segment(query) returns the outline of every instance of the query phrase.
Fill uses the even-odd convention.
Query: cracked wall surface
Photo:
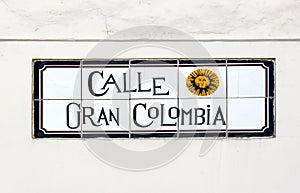
[[[63,0],[43,1],[30,0],[25,2],[21,2],[16,0],[0,0],[0,11],[2,16],[0,22],[0,38],[55,38],[82,39],[97,38],[102,39],[109,38],[110,34],[132,27],[144,25],[159,25],[171,27],[181,30],[191,35],[196,39],[215,38],[299,38],[300,28],[300,0],[277,0],[273,1],[261,0],[255,0],[251,1],[243,0],[213,1],[199,0],[194,0],[190,1],[182,0],[175,1],[171,0],[131,0],[127,1],[105,0],[79,0],[67,1]],[[152,38],[162,38],[160,37],[149,37]]]

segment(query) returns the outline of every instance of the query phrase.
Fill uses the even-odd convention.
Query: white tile
[[[221,97],[226,97],[226,66],[222,67],[204,66],[198,66],[196,67],[180,67],[179,70],[179,96],[185,98],[202,98]],[[200,69],[206,70],[210,70],[207,72],[210,72],[216,75],[218,79],[211,77],[213,76],[208,76],[209,80],[205,79],[208,86],[206,89],[208,88],[212,88],[213,91],[212,94],[210,94],[206,96],[199,96],[195,94],[190,91],[187,85],[189,75],[194,71],[197,70],[202,70]],[[195,85],[191,88],[193,89],[202,91],[202,88],[200,88],[196,85]],[[218,86],[217,86],[213,84],[213,79],[215,84],[216,80],[218,82]],[[199,78],[203,77],[202,75],[196,74],[196,77],[200,77]],[[198,84],[196,83],[195,83],[194,79],[192,79],[191,83],[194,84]],[[215,87],[217,89],[213,89]]]
[[[43,99],[80,99],[80,77],[81,73],[80,72],[80,68],[56,68],[50,67],[52,68],[47,68],[43,71],[41,71],[43,78],[43,91],[42,89],[43,94],[42,95]]]
[[[228,69],[228,97],[265,97],[266,95],[266,77],[265,72],[266,74],[266,69],[265,69],[260,66],[230,66],[229,64]]]
[[[85,99],[129,99],[129,92],[125,91],[129,89],[129,68],[125,66],[121,68],[122,67],[110,67],[101,66],[97,67],[90,67],[82,69],[82,98]],[[92,79],[91,84],[89,84],[89,79]]]
[[[137,92],[131,92],[131,98],[150,98],[148,99],[155,98],[177,98],[177,67],[136,67],[132,66],[131,69],[131,89],[137,90]],[[147,90],[142,92],[138,90]]]
[[[82,114],[83,119],[82,124],[82,131],[85,132],[108,131],[129,131],[129,100],[82,100],[82,110],[83,116]]]
[[[245,98],[241,99],[228,99],[228,130],[237,130],[256,129],[260,129],[265,126],[265,112],[267,103],[266,102],[267,99],[261,98]]]
[[[181,110],[179,130],[225,130],[227,121],[226,118],[226,99],[209,99],[205,98],[199,99],[194,98],[192,99],[181,99],[179,102],[179,108],[187,112],[191,112],[188,114],[184,114]]]
[[[61,131],[72,132],[76,131],[80,132],[81,129],[80,124],[80,100],[44,100],[40,103],[43,103],[42,107],[41,105],[41,110],[43,114],[41,123],[42,123],[41,127],[42,127],[48,131]],[[69,109],[69,114],[67,114],[67,109]],[[69,118],[69,122],[67,122],[67,118]],[[69,104],[69,108],[67,108],[68,106]],[[73,103],[75,104],[70,104]]]
[[[146,100],[131,100],[131,130],[134,131],[142,130],[145,131],[149,131],[170,130],[177,130],[177,119],[173,119],[169,117],[168,112],[171,107],[177,107],[177,99],[150,99]]]

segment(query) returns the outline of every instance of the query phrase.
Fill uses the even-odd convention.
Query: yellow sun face
[[[208,78],[204,76],[200,76],[195,79],[195,83],[198,87],[203,88],[207,88],[205,87],[209,86],[210,82]]]
[[[206,96],[210,95],[216,91],[219,86],[219,79],[217,75],[212,71],[207,69],[198,69],[190,73],[186,80],[186,85],[189,91],[194,94],[198,96]]]

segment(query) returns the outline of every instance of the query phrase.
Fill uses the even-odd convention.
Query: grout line
[[[131,85],[132,87],[131,82],[131,60],[129,60],[129,73],[128,71],[129,77],[129,82],[128,80],[129,84],[129,103],[128,101],[129,107],[128,106],[129,113],[128,113],[129,115],[129,120],[128,118],[129,124],[129,129],[128,127],[129,131],[129,138],[131,138]]]
[[[224,137],[228,138],[228,72],[227,59],[226,62],[226,92],[225,90],[226,94],[226,136]]]
[[[179,110],[179,61],[177,58],[177,107]],[[181,137],[180,136],[180,127],[179,129],[180,119],[179,121],[180,117],[179,119],[180,115],[177,119],[177,138]]]
[[[82,100],[83,102],[82,95],[83,97],[82,90],[82,84],[83,86],[82,81],[82,75],[83,77],[82,68],[82,62],[84,61],[80,61],[80,105],[81,103],[80,110],[80,115],[81,113],[80,120],[81,118],[80,123],[80,132],[81,130],[80,136],[82,140],[83,138],[83,124],[82,126],[83,122],[83,117],[82,106],[83,108]]]
[[[107,101],[116,100],[121,100],[119,101],[126,100],[154,100],[171,99],[177,99],[177,97],[175,98],[133,98],[127,99],[129,98],[112,99],[106,98],[108,99],[34,99],[34,101],[41,101],[45,100],[45,101],[65,100],[72,100],[76,101],[76,100],[80,101],[89,100],[109,100]],[[271,96],[273,97],[228,97],[224,96],[226,97],[203,97],[199,98],[195,97],[178,97],[178,99],[197,99],[201,100],[208,99],[258,99],[269,98],[273,99],[275,97]]]

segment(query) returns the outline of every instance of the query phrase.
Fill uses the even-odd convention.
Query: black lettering
[[[197,108],[193,109],[195,110],[195,125],[202,125],[205,121],[205,116],[204,118],[205,112],[206,111],[202,108]],[[198,122],[198,118],[200,118],[203,120],[200,122]],[[201,115],[200,113],[199,115],[199,111],[202,111]]]
[[[88,86],[90,93],[94,96],[98,96],[96,97],[100,96],[104,96],[108,91],[108,89],[107,89],[102,93],[98,94],[100,93],[95,93],[93,89],[93,84],[92,86],[93,80],[93,76],[94,74],[98,74],[102,77],[100,78],[103,78],[103,71],[99,72],[100,71],[95,71],[91,73],[90,74],[88,80]]]
[[[74,103],[69,103],[66,108],[67,122],[67,127],[71,129],[77,129],[79,127],[80,123],[80,104]],[[79,111],[77,111],[77,116],[76,114],[77,119],[77,123],[76,126],[72,127],[71,125],[70,127],[70,106],[73,105],[74,105],[78,107],[79,109]]]
[[[156,85],[156,80],[161,80],[165,81],[165,78],[163,77],[159,77],[157,78],[153,78],[153,95],[169,95],[169,91],[168,91],[165,93],[157,93],[156,90],[157,88],[161,89],[161,85]]]
[[[221,108],[219,105],[217,112],[215,116],[215,118],[213,122],[213,126],[214,124],[215,126],[217,121],[222,121],[222,125],[226,125],[223,114],[221,110]],[[219,117],[220,115],[220,119]]]
[[[133,109],[133,120],[134,122],[137,126],[145,128],[146,127],[150,126],[153,122],[152,120],[148,125],[142,125],[137,122],[137,112],[136,111],[138,106],[140,106],[144,107],[145,110],[146,108],[146,104],[144,103],[145,104],[141,103],[139,103],[135,105]]]

